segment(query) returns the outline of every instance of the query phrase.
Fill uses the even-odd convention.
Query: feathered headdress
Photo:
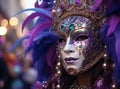
[[[28,16],[24,21],[22,27],[22,32],[24,31],[24,27],[29,24],[30,21],[37,17],[38,17],[38,19],[34,25],[34,26],[30,28],[28,33],[23,37],[17,40],[15,44],[12,46],[11,51],[13,51],[18,44],[22,41],[25,40],[25,45],[24,43],[25,50],[25,54],[31,50],[32,51],[32,55],[34,67],[38,70],[38,80],[41,81],[46,81],[54,74],[55,70],[54,71],[55,65],[56,60],[55,60],[57,56],[55,55],[57,46],[56,48],[58,38],[56,34],[53,32],[52,25],[52,12],[51,14],[52,7],[53,2],[49,0],[44,0],[39,6],[39,2],[41,1],[37,0],[35,4],[35,8],[27,9],[21,11],[16,14],[19,14],[25,11],[35,11],[35,12]]]
[[[108,19],[107,23],[102,26],[100,30],[101,36],[103,40],[107,47],[107,50],[108,54],[114,62],[115,63],[114,74],[116,84],[120,84],[120,45],[119,47],[120,41],[120,0],[103,0],[104,4],[106,8],[106,14],[108,18]],[[94,7],[97,8],[99,4],[98,4]],[[99,1],[98,3],[100,3]]]
[[[54,19],[52,15],[56,15],[55,14],[51,12],[54,12],[54,10],[52,10],[54,7],[54,3],[58,0],[45,0],[40,4],[39,5],[39,0],[37,0],[35,4],[35,8],[24,10],[21,12],[26,11],[31,11],[29,10],[36,11],[33,13],[25,19],[25,20],[22,27],[22,32],[24,28],[32,19],[36,18],[34,17],[39,17],[39,18],[36,22],[33,27],[31,27],[29,31],[26,35],[25,37],[21,38],[22,39],[18,41],[18,44],[21,40],[25,39],[27,40],[25,44],[25,52],[32,51],[33,62],[35,67],[38,71],[38,80],[41,81],[45,81],[51,78],[51,77],[54,73],[54,68],[56,61],[57,58],[56,49],[58,38],[58,36],[54,33],[53,29],[53,25],[55,28]],[[91,13],[96,10],[97,10],[100,4],[103,3],[104,7],[105,10],[106,8],[106,13],[107,21],[106,23],[102,25],[101,29],[99,30],[102,38],[107,47],[107,51],[108,53],[111,57],[115,64],[114,74],[116,81],[117,85],[118,84],[120,83],[120,46],[119,47],[120,41],[120,0],[93,0],[94,4],[93,3],[93,8],[91,9]],[[76,4],[80,4],[83,0],[76,0]],[[72,2],[74,0],[67,0]],[[60,7],[63,8],[65,7]],[[14,45],[13,48],[15,47]]]

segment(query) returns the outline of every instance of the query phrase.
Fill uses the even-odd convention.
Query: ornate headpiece
[[[56,28],[58,28],[60,22],[65,18],[71,16],[82,16],[88,18],[93,21],[96,25],[96,26],[100,26],[98,25],[101,24],[103,19],[105,16],[105,9],[103,4],[102,4],[95,10],[94,11],[94,6],[96,2],[96,0],[54,0],[54,6],[52,11],[53,13],[53,26],[56,31]]]

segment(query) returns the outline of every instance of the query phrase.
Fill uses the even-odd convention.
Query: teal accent
[[[68,24],[64,24],[65,27],[69,25]]]
[[[69,26],[69,30],[74,30],[75,28],[74,24],[72,24]]]
[[[74,2],[74,0],[69,0],[69,4],[73,4]]]
[[[80,44],[79,48],[83,48],[82,44],[81,46]]]
[[[61,26],[62,31],[64,32],[65,31],[65,27],[63,26]]]
[[[79,23],[76,25],[79,27],[82,25]]]

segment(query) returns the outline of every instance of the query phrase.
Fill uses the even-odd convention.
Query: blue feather
[[[52,45],[57,44],[58,38],[58,37],[55,33],[51,32],[41,32],[43,33],[39,33],[41,34],[39,35],[33,40],[31,49],[32,51],[33,63],[35,67],[38,71],[38,76],[39,74],[38,79],[40,81],[45,81],[49,79],[51,74],[50,75],[50,70],[51,70],[47,63],[46,56],[46,54],[48,50]]]
[[[14,43],[10,49],[10,52],[13,52],[16,47],[25,39],[28,39],[29,37],[30,36],[25,36],[19,39]]]
[[[37,56],[40,57],[44,55],[45,55],[45,54],[47,51],[52,45],[57,43],[58,39],[57,35],[55,33],[49,32],[43,32],[35,38],[32,43],[32,48],[33,52],[37,53],[35,55],[39,55]],[[34,56],[34,55],[33,55],[33,56]]]
[[[45,59],[44,61],[42,57],[41,59],[39,58],[34,64],[35,69],[37,69],[39,77],[38,75],[37,80],[42,82],[43,81],[47,81],[48,80],[50,76],[49,71],[50,71],[47,67],[47,65],[45,61]]]
[[[28,8],[30,9],[25,9],[18,12],[16,15],[20,14],[26,11],[35,11],[46,15],[47,16],[51,17],[51,16],[50,12],[41,8]]]

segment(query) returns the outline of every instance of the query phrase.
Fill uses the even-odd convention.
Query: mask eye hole
[[[65,45],[66,41],[63,37],[59,37],[59,40],[58,41],[60,45],[61,46]]]
[[[79,35],[81,36],[76,37],[75,41],[82,41],[88,39],[88,36],[84,35]]]

